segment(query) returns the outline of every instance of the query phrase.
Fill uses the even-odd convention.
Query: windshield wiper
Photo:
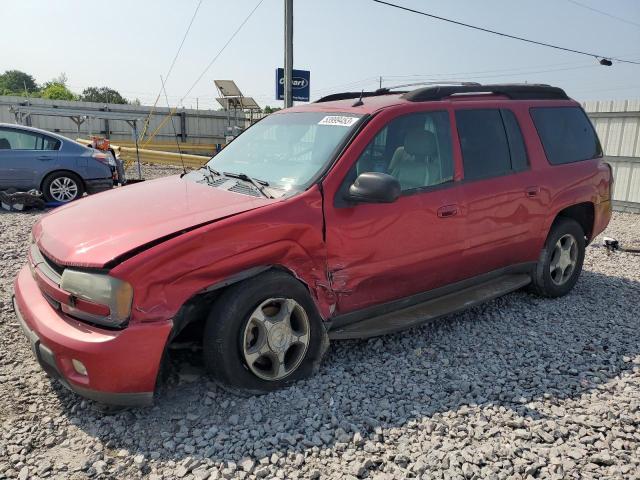
[[[206,164],[202,167],[205,168],[206,168],[211,175],[218,176],[222,176],[222,174],[216,170],[212,169],[208,164]]]
[[[236,178],[250,183],[262,194],[267,198],[274,198],[273,196],[267,193],[264,189],[265,186],[269,187],[269,182],[252,177],[251,177],[244,173],[223,172],[223,175],[232,178]]]

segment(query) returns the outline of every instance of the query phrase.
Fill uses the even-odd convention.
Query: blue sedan
[[[85,193],[93,193],[111,189],[118,179],[115,159],[110,155],[95,150],[65,137],[46,131],[30,127],[0,123],[0,190],[14,189],[20,191],[35,189],[42,191],[45,199],[50,202],[67,203],[80,197]]]

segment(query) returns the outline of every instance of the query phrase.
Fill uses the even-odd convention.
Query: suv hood
[[[59,208],[44,217],[34,226],[33,233],[40,249],[55,262],[63,265],[89,267],[103,267],[110,261],[132,250],[173,234],[272,203],[278,200],[250,196],[220,189],[181,178],[177,175],[123,187],[88,197]]]

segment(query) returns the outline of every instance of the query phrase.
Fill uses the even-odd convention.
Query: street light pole
[[[284,71],[284,107],[288,108],[293,106],[292,84],[293,70],[293,0],[284,0],[284,12],[285,16],[284,21],[285,40]]]

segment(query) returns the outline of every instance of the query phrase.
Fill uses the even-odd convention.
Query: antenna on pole
[[[174,121],[173,114],[169,103],[168,96],[166,91],[165,82],[161,74],[160,78],[162,86],[162,90],[164,93],[168,109],[169,109],[168,113],[170,117],[174,133],[174,136],[180,157],[183,170],[181,177],[187,174],[183,156],[182,155],[182,151],[178,140],[178,136]]]
[[[284,47],[285,51],[284,60],[284,107],[288,108],[293,106],[292,84],[293,70],[293,0],[284,0],[284,12],[285,16],[284,23],[285,43]]]

